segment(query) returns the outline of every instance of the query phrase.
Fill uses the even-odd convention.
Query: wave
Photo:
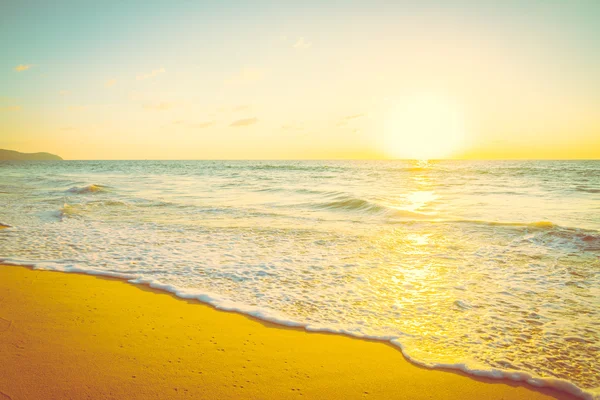
[[[586,400],[600,400],[600,388],[588,389],[581,388],[569,381],[563,379],[546,377],[540,377],[523,371],[513,370],[507,370],[495,368],[487,368],[477,365],[470,365],[467,363],[457,363],[453,364],[443,363],[429,363],[421,362],[418,358],[412,357],[404,347],[399,339],[392,339],[390,342],[401,350],[406,359],[417,365],[432,369],[448,369],[461,371],[473,376],[502,380],[507,380],[526,383],[537,388],[550,388]]]
[[[91,184],[86,186],[80,187],[73,187],[65,191],[69,193],[80,194],[84,194],[102,192],[108,191],[108,187],[103,185],[95,184]]]
[[[461,371],[473,376],[502,380],[508,380],[525,383],[537,388],[548,388],[572,395],[585,400],[600,400],[600,388],[581,388],[569,381],[557,378],[537,376],[524,371],[514,370],[506,370],[465,363],[430,363],[424,362],[411,355],[402,342],[400,337],[394,336],[380,336],[363,334],[357,331],[311,324],[294,320],[273,310],[258,307],[235,302],[211,292],[189,288],[184,288],[162,283],[155,279],[145,278],[129,273],[84,268],[74,265],[60,266],[53,262],[34,262],[5,258],[0,258],[0,263],[8,265],[25,266],[38,270],[44,270],[77,273],[123,279],[132,284],[145,286],[171,293],[177,297],[188,300],[195,300],[221,310],[239,313],[287,327],[298,327],[310,332],[323,332],[339,334],[364,339],[376,340],[390,343],[399,349],[407,360],[414,364],[431,369],[449,369]]]
[[[63,206],[56,210],[43,211],[36,214],[39,218],[47,222],[62,222],[65,218],[70,217],[82,217],[81,210],[77,206],[64,203]]]
[[[524,227],[542,229],[560,228],[577,230],[581,228],[562,227],[550,221],[519,222],[503,221],[491,221],[471,219],[453,219],[435,218],[433,219],[405,220],[406,221],[393,221],[393,223],[401,224],[408,223],[421,223],[444,224],[469,224],[478,225],[495,226],[518,227]],[[414,213],[422,216],[427,218],[427,214]]]
[[[443,222],[458,223],[473,224],[495,226],[520,227],[528,227],[533,228],[548,229],[558,227],[550,221],[546,221],[522,222],[498,221],[472,220],[465,219],[463,220],[449,220]]]
[[[384,212],[386,208],[382,206],[364,199],[348,197],[344,197],[334,201],[321,203],[316,203],[313,207],[317,208],[333,210],[358,211],[376,213]]]
[[[310,165],[288,164],[290,163],[282,164],[247,164],[243,163],[241,164],[231,164],[225,165],[221,168],[230,169],[268,171],[295,171],[322,172],[343,171],[351,168],[350,166],[334,165],[320,165],[316,164]]]
[[[114,200],[100,200],[96,201],[90,201],[86,203],[85,204],[89,206],[97,206],[101,207],[112,206],[130,206],[130,204],[124,201]]]
[[[35,215],[38,217],[42,220],[46,222],[62,222],[64,217],[64,215],[61,208],[60,210],[45,211],[39,212]]]
[[[600,252],[600,234],[597,232],[581,229],[565,228],[560,227],[543,233],[537,238],[543,241],[552,242],[559,246],[576,245],[577,249],[590,252]]]
[[[577,191],[588,193],[600,193],[600,188],[593,188],[582,186],[576,186],[575,189]]]
[[[558,247],[575,246],[577,250],[593,252],[600,252],[600,232],[595,230],[580,228],[562,226],[555,224],[550,221],[518,222],[487,221],[483,220],[471,220],[465,219],[461,220],[441,219],[425,219],[426,215],[423,219],[415,219],[395,220],[390,222],[396,224],[415,224],[420,223],[443,224],[460,224],[477,225],[493,227],[503,227],[510,229],[520,230],[523,234],[530,233],[536,233],[532,237],[526,236],[520,240],[535,241],[541,244],[549,245]]]
[[[555,224],[550,221],[522,222],[509,222],[493,221],[471,220],[457,220],[441,221],[435,222],[455,223],[474,224],[481,225],[519,228],[523,228],[528,232],[538,231],[540,233],[534,238],[541,239],[556,239],[569,242],[578,241],[582,246],[584,250],[591,251],[600,251],[600,232],[590,229],[562,226]]]
[[[354,212],[361,213],[365,215],[380,216],[391,218],[401,218],[415,220],[420,220],[430,217],[428,214],[391,207],[368,200],[339,194],[339,192],[331,192],[326,195],[333,197],[332,201],[317,203],[302,204],[302,205],[321,210],[335,211]]]

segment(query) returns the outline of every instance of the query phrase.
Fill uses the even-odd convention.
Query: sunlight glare
[[[463,116],[458,107],[450,101],[441,97],[429,95],[418,95],[406,99],[395,107],[389,115],[384,140],[385,151],[389,156],[394,158],[423,160],[450,157],[463,146],[466,138],[466,129]]]

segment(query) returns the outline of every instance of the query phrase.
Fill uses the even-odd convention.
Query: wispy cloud
[[[114,79],[110,79],[105,82],[105,87],[109,88],[110,87],[114,86],[116,84],[117,80],[113,78]]]
[[[161,74],[166,72],[167,71],[163,68],[159,68],[159,69],[152,70],[151,72],[142,74],[137,76],[136,79],[139,80],[143,80],[155,77]]]
[[[355,114],[346,116],[340,119],[340,120],[337,124],[338,127],[346,126],[350,121],[356,120],[362,118],[366,116],[366,114],[361,113],[359,114]]]
[[[252,125],[257,123],[258,121],[258,119],[254,117],[255,118],[250,118],[240,119],[233,122],[228,126],[232,127],[242,127]]]
[[[162,111],[170,109],[174,107],[175,105],[174,103],[166,102],[160,102],[158,103],[153,103],[145,104],[144,103],[143,108],[147,110],[153,110]]]
[[[21,64],[14,67],[14,71],[19,72],[21,72],[29,70],[34,65],[28,64]]]
[[[192,124],[191,127],[196,128],[204,129],[215,125],[216,122],[213,120],[211,121],[202,122],[197,124]]]
[[[298,48],[305,49],[310,48],[312,45],[312,43],[305,40],[304,37],[300,37],[295,43],[293,46],[294,48]]]
[[[264,70],[259,69],[255,68],[243,68],[240,72],[225,80],[225,84],[233,85],[248,84],[257,82],[263,79],[264,75]]]
[[[66,96],[70,94],[72,92],[69,90],[61,90],[58,92],[60,96]]]
[[[305,128],[301,125],[297,123],[292,123],[288,124],[285,124],[281,126],[281,129],[289,131],[299,131],[304,129]]]
[[[343,119],[347,121],[353,120],[361,118],[365,116],[366,115],[362,113],[360,114],[355,114],[344,117]]]
[[[253,107],[250,105],[239,105],[234,107],[230,110],[233,112],[247,111],[251,109]]]
[[[0,106],[0,110],[12,112],[20,111],[22,108],[21,106],[17,105],[11,105],[7,106]]]

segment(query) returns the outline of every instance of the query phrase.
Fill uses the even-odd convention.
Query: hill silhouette
[[[56,155],[49,153],[45,152],[31,153],[23,153],[16,151],[10,150],[0,149],[0,160],[19,160],[17,161],[24,160],[62,160],[62,158]]]

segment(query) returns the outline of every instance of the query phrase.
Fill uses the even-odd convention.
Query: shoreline
[[[3,392],[7,398],[55,398],[48,395],[13,393],[33,383],[26,379],[30,368],[36,369],[43,360],[38,352],[26,354],[27,345],[19,345],[18,338],[32,335],[32,329],[20,328],[27,320],[36,325],[35,335],[41,355],[72,356],[69,342],[52,335],[59,325],[64,326],[65,312],[71,320],[80,321],[83,326],[72,327],[76,334],[80,328],[88,333],[97,326],[83,323],[92,310],[84,307],[82,299],[102,307],[109,302],[113,307],[113,313],[104,316],[102,334],[94,333],[92,346],[84,341],[76,354],[88,356],[55,369],[56,377],[43,383],[47,390],[57,377],[68,375],[68,370],[77,370],[109,360],[86,385],[84,392],[91,396],[107,397],[105,381],[114,381],[116,357],[123,348],[140,347],[140,342],[148,341],[148,334],[138,328],[129,312],[121,311],[123,307],[134,305],[143,312],[134,313],[135,319],[145,320],[155,338],[144,349],[134,352],[133,360],[140,360],[152,371],[145,380],[138,377],[120,380],[113,389],[117,398],[152,398],[155,393],[162,393],[157,398],[179,398],[184,393],[209,394],[208,398],[350,398],[431,398],[576,399],[572,395],[550,388],[538,388],[524,382],[478,377],[453,369],[431,369],[419,366],[406,359],[398,347],[389,342],[334,333],[306,331],[303,327],[284,326],[235,311],[222,310],[196,299],[185,299],[163,290],[153,288],[146,284],[133,284],[122,278],[87,274],[46,270],[2,264],[0,272],[0,324],[11,321],[5,329],[0,326],[0,365],[13,365],[18,358],[26,355],[31,362],[19,365],[6,381],[0,377],[0,400]],[[228,340],[225,346],[215,349],[217,330],[205,331],[204,324],[220,320],[238,340],[253,335],[261,338],[261,344]],[[166,346],[158,335],[167,332],[200,356],[183,367],[171,368],[176,354],[186,355],[178,344]],[[72,398],[74,390],[80,398],[82,389],[70,381],[56,387],[58,398]],[[45,328],[31,321],[31,314],[38,316],[42,308],[52,308],[43,315],[55,316]],[[25,310],[16,301],[12,308],[5,309],[17,284],[16,296],[36,305]],[[154,329],[189,319],[197,321],[183,329]],[[47,284],[34,290],[23,290],[24,281],[32,285],[34,276]],[[252,377],[260,383],[247,379],[246,386],[240,376],[248,377],[248,367],[261,365]],[[149,303],[169,313],[147,317]],[[183,379],[188,385],[182,392],[166,386]],[[115,337],[124,330],[128,331],[119,348],[112,347]],[[169,366],[173,376],[161,384],[156,380],[163,376],[165,366]],[[196,369],[207,367],[204,363],[216,367],[211,371],[201,371],[204,375],[198,378]],[[10,343],[6,342],[7,332],[20,332]],[[122,304],[115,303],[115,299],[124,295],[132,300]],[[177,309],[182,315],[178,321],[170,310]],[[234,354],[224,358],[226,348],[230,348]],[[253,355],[244,362],[245,352],[250,350]],[[44,295],[49,289],[56,290],[53,296]],[[63,349],[64,353],[52,354],[57,347]],[[228,379],[222,374],[231,370],[232,376]],[[141,390],[139,385],[143,380],[147,389]],[[160,357],[146,355],[153,352],[160,353]],[[288,355],[283,361],[281,353]],[[288,375],[293,369],[297,374]]]

